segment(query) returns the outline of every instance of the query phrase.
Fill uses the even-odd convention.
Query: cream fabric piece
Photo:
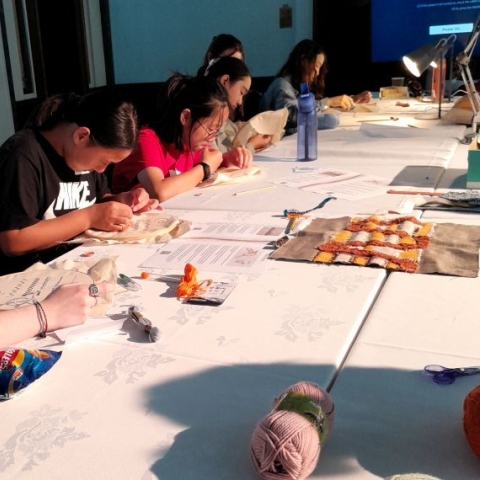
[[[104,257],[99,260],[91,259],[80,261],[76,261],[68,259],[63,260],[59,260],[50,265],[51,268],[66,271],[72,270],[86,274],[89,281],[88,283],[97,283],[106,282],[115,286],[117,282],[117,274],[116,257]],[[91,309],[91,316],[96,317],[105,316],[113,303],[113,291],[98,296],[96,305]]]
[[[442,115],[442,121],[447,123],[451,123],[465,125],[471,125],[473,118],[473,113],[468,96],[464,96],[455,102],[451,109]]]
[[[0,310],[6,310],[33,303],[33,298],[40,303],[59,286],[74,283],[88,284],[106,282],[116,286],[117,278],[116,257],[105,257],[99,260],[95,259],[89,259],[81,261],[65,260],[59,260],[48,265],[38,262],[22,272],[0,277]],[[97,297],[97,304],[91,310],[91,317],[105,316],[107,312],[113,303],[113,292],[108,292]]]
[[[23,306],[32,304],[33,299],[41,302],[57,287],[64,284],[77,283],[89,284],[93,282],[87,274],[76,271],[67,271],[54,269],[50,266],[39,262],[26,269],[25,271],[0,277],[0,310],[8,310]]]
[[[284,129],[288,118],[288,109],[286,108],[274,111],[265,111],[251,118],[238,132],[233,141],[233,147],[244,147],[252,137],[257,134],[268,135],[273,135],[270,144],[274,144],[280,141],[284,133]]]
[[[166,214],[162,211],[154,211],[134,215],[133,219],[133,225],[128,227],[126,230],[118,232],[109,232],[92,229],[87,229],[84,234],[90,238],[95,238],[101,240],[108,240],[125,241],[129,242],[160,237],[171,231],[178,225],[179,221],[176,217]]]
[[[210,178],[199,185],[200,188],[223,184],[231,184],[242,183],[257,179],[262,172],[262,168],[258,165],[252,164],[250,167],[242,169],[235,167],[220,168]]]
[[[190,222],[178,218],[167,214],[163,211],[155,211],[134,215],[134,225],[121,232],[107,232],[91,229],[88,230],[84,233],[65,243],[81,243],[85,246],[102,244],[106,245],[122,243],[131,244],[151,244],[166,243],[172,239],[180,236],[190,230]]]

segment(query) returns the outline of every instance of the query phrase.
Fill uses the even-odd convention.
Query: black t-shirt
[[[69,168],[64,159],[59,155],[42,135],[29,129],[25,129],[14,134],[0,148],[0,231],[23,229],[40,221],[54,218],[78,209],[87,207],[99,201],[108,191],[106,177],[96,172],[75,172]],[[0,251],[0,275],[21,271],[38,261],[47,262],[68,250],[64,244],[58,247],[13,257],[8,257]]]

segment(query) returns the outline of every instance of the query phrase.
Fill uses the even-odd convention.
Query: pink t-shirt
[[[148,167],[158,167],[163,173],[164,177],[169,177],[171,172],[183,173],[189,170],[202,161],[203,155],[203,150],[193,152],[189,151],[180,152],[174,145],[163,143],[153,130],[146,127],[140,129],[137,148],[133,151],[131,155],[114,166],[112,180],[112,192],[117,193],[127,191],[139,184],[137,177],[138,173]]]

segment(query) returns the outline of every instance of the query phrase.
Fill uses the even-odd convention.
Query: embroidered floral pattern
[[[134,383],[140,378],[146,375],[148,369],[155,369],[158,365],[168,363],[175,361],[174,357],[169,357],[147,349],[129,349],[125,348],[117,352],[113,359],[107,364],[105,369],[95,374],[95,375],[103,378],[106,383],[111,384],[123,378],[126,383]]]
[[[67,442],[82,440],[90,436],[83,432],[78,432],[73,424],[84,416],[85,412],[71,411],[65,411],[61,409],[53,409],[48,406],[44,406],[39,409],[31,412],[27,419],[19,423],[16,428],[16,433],[5,442],[0,448],[0,472],[6,471],[9,466],[21,461],[23,465],[22,471],[30,471],[41,462],[47,460],[55,449],[63,448]]]

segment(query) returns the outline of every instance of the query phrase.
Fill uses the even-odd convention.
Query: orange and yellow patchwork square
[[[334,234],[330,241],[318,246],[319,253],[314,257],[314,262],[327,263],[338,263],[362,266],[380,267],[393,270],[415,273],[418,269],[423,250],[428,247],[433,230],[434,224],[429,222],[423,223],[414,217],[400,217],[389,220],[383,220],[376,216],[365,218],[352,218],[347,226],[341,231]]]

